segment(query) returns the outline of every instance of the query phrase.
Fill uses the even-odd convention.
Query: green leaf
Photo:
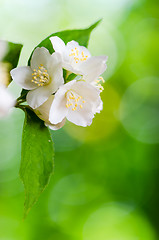
[[[38,47],[44,47],[48,49],[51,54],[54,52],[51,42],[49,38],[53,36],[57,36],[61,38],[65,43],[65,44],[70,41],[73,40],[77,41],[80,45],[87,47],[90,35],[92,31],[101,21],[102,20],[99,20],[88,28],[87,29],[73,30],[68,30],[54,33],[49,36],[45,39],[39,44],[37,45],[33,51],[37,48]],[[32,53],[29,59],[28,64],[29,66],[30,64],[30,62],[33,52]]]
[[[8,51],[4,58],[3,57],[3,62],[6,62],[11,64],[11,69],[16,67],[18,63],[21,50],[23,46],[23,45],[10,42],[8,42]]]
[[[7,63],[8,65],[8,72],[12,71],[10,70],[16,67],[18,63],[22,47],[23,47],[23,45],[10,42],[8,42],[8,50],[2,61],[3,63]],[[9,82],[11,82],[11,80],[12,80],[10,75],[9,75],[10,77]]]
[[[68,82],[72,80],[74,80],[77,75],[73,73],[72,73],[67,77],[66,82]]]
[[[24,216],[25,218],[31,208],[37,201],[40,195],[48,184],[50,178],[53,171],[53,166],[54,152],[53,143],[48,128],[44,124],[44,122],[39,119],[30,109],[26,109],[22,140],[22,154],[20,170],[20,177],[23,182],[25,190]]]

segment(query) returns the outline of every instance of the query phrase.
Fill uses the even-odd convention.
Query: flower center
[[[39,67],[37,68],[39,69],[34,69],[32,75],[33,77],[31,81],[32,82],[38,85],[38,87],[46,85],[50,82],[49,75],[47,71],[43,66],[41,63]]]
[[[69,108],[71,107],[72,109],[72,111],[74,111],[78,108],[82,109],[83,107],[84,102],[85,104],[85,100],[83,100],[83,97],[74,92],[75,91],[69,90],[66,94],[67,104],[66,102],[66,107]]]
[[[72,56],[75,61],[75,63],[78,63],[79,61],[83,61],[82,62],[87,60],[88,56],[84,54],[84,51],[80,52],[82,51],[80,51],[76,48],[72,49],[71,48],[71,53],[69,55],[71,58]]]

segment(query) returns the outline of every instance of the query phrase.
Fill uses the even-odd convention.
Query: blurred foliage
[[[159,50],[158,46],[159,38],[159,0],[108,0],[82,1],[78,2],[72,0],[64,1],[38,0],[40,1],[0,0],[0,37],[9,41],[22,42],[24,46],[21,58],[20,65],[26,64],[32,50],[39,42],[51,33],[62,29],[85,28],[103,16],[103,21],[96,30],[92,33],[89,48],[93,55],[109,55],[108,68],[103,77],[108,81],[104,85],[105,89],[101,96],[104,102],[104,110],[94,118],[92,126],[85,128],[75,126],[69,123],[62,129],[51,133],[55,144],[55,167],[54,174],[48,187],[39,200],[26,220],[22,222],[24,191],[18,173],[20,162],[20,153],[21,137],[24,114],[18,110],[14,110],[10,118],[1,120],[0,129],[0,240],[35,240],[39,239],[54,240],[92,240],[96,239],[103,240],[133,240],[137,239],[144,240],[159,240],[159,193],[158,188],[159,174],[158,147],[159,125],[158,120],[159,98],[158,89],[159,73],[158,62]],[[18,95],[18,90],[11,86],[12,90]]]

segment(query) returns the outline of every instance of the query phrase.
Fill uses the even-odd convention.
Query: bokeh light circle
[[[66,205],[81,205],[87,203],[92,197],[92,196],[89,191],[94,190],[94,195],[93,193],[94,199],[101,191],[101,189],[94,186],[92,186],[87,182],[82,174],[72,174],[67,176],[66,176],[59,181],[58,181],[53,190],[53,196],[59,201]]]
[[[144,19],[138,21],[136,24],[135,20],[131,26],[131,36],[129,42],[129,63],[128,67],[130,67],[132,73],[133,73],[140,78],[150,76],[155,74],[158,75],[158,62],[159,48],[157,48],[159,40],[159,19],[155,18],[142,18]],[[128,80],[130,80],[129,78],[128,76]]]
[[[27,226],[27,225],[22,224],[22,222],[17,220],[17,219],[10,217],[1,215],[0,218],[0,240],[19,240],[23,239],[24,240],[28,239]]]
[[[139,141],[146,143],[151,144],[159,143],[159,110],[158,112],[159,106],[159,93],[158,95],[159,87],[159,78],[151,76],[151,77],[145,78],[137,81],[130,85],[126,91],[122,99],[120,107],[120,119],[124,127],[132,137]]]
[[[111,203],[113,204],[105,204],[107,205],[101,207],[93,213],[90,216],[84,226],[83,233],[83,240],[98,240],[96,239],[105,240],[135,240],[139,239],[150,240],[156,240],[154,231],[151,225],[148,221],[147,218],[140,213],[136,211],[135,211],[129,206],[121,204],[115,203]]]
[[[57,182],[52,190],[49,198],[48,207],[50,217],[52,221],[62,227],[64,231],[72,235],[76,234],[77,229],[79,229],[79,225],[83,225],[83,217],[85,213],[84,209],[93,201],[101,196],[103,196],[103,187],[90,182],[86,179],[84,175],[79,173],[75,173],[75,174],[68,175],[62,178]],[[72,222],[72,219],[76,218],[76,215],[80,213],[79,212],[81,213],[81,217]],[[70,228],[72,228],[73,226],[73,228],[70,233]],[[83,211],[82,213],[79,211]]]

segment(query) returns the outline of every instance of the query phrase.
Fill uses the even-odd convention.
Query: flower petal
[[[42,64],[47,70],[48,66],[49,62],[50,64],[51,59],[51,55],[47,49],[43,47],[39,48],[39,47],[35,49],[32,56],[31,61],[31,66],[32,70],[34,69],[38,69],[38,67]]]
[[[66,46],[68,50],[69,53],[70,51],[71,53],[72,49],[78,48],[76,49],[80,52],[79,53],[83,52],[84,55],[90,57],[91,55],[89,51],[86,47],[82,46],[79,45],[79,43],[73,40],[69,42],[68,42]]]
[[[2,85],[0,85],[0,117],[2,117],[6,116],[11,108],[15,105],[15,101],[12,96],[8,91],[7,88],[6,88]]]
[[[88,102],[82,109],[77,109],[74,111],[71,110],[73,109],[69,109],[67,116],[66,116],[69,121],[77,125],[85,127],[91,125],[92,121],[92,120],[94,116],[93,112],[91,110],[91,106]]]
[[[101,99],[101,97],[99,103],[99,104],[93,108],[93,112],[96,113],[100,113],[101,110],[103,110],[103,103]]]
[[[34,109],[34,111],[39,118],[46,122],[47,121],[48,123],[49,119],[49,114],[51,105],[54,99],[54,95],[51,95],[43,104],[38,107],[39,108]]]
[[[83,73],[79,68],[78,70],[75,66],[74,68],[74,65],[72,65],[68,62],[63,62],[62,65],[65,70],[66,68],[66,70],[76,74],[83,75]]]
[[[70,70],[71,71],[72,69],[69,63],[69,54],[64,42],[63,41],[63,40],[56,36],[52,37],[51,36],[50,40],[52,43],[53,47],[55,51],[55,52],[60,54],[62,59],[62,67],[66,69],[66,70]]]
[[[100,96],[100,91],[95,87],[88,83],[83,81],[77,81],[76,83],[74,79],[74,85],[72,87],[73,90],[75,90],[75,92],[82,96],[85,101],[90,103],[92,107],[90,110],[91,111],[94,113],[98,112],[97,109],[101,103],[102,102]]]
[[[61,122],[57,124],[53,124],[46,122],[45,121],[45,125],[51,129],[52,130],[57,130],[63,127],[66,121],[65,117],[62,121],[63,122]]]
[[[25,66],[27,67],[19,67],[12,70],[11,71],[10,73],[14,81],[23,88],[29,90],[31,90],[37,88],[37,85],[35,83],[31,82],[32,78],[32,74],[33,72],[29,66]]]
[[[52,93],[52,90],[48,84],[47,86],[39,87],[36,89],[29,91],[27,95],[26,99],[30,107],[34,108],[33,109],[37,108],[45,102],[49,97]]]
[[[53,93],[56,92],[59,87],[64,84],[63,73],[61,58],[61,55],[60,54],[55,52],[55,53],[52,54],[50,63],[48,65],[48,72],[51,79],[51,83],[50,83],[52,90]]]
[[[55,51],[56,52],[60,53],[62,56],[65,51],[65,42],[64,44],[63,40],[56,36],[54,36],[50,38],[50,40],[52,44]]]
[[[80,68],[83,73],[83,79],[89,82],[91,82],[98,78],[106,69],[107,67],[106,63],[107,57],[105,56],[95,56],[97,57],[93,56],[95,57],[90,57],[87,61],[83,62],[80,66]]]
[[[62,88],[61,86],[57,92],[56,92],[54,100],[50,109],[50,113],[49,120],[52,124],[57,124],[59,123],[66,117],[68,110],[66,107],[66,101],[65,94],[67,90],[66,88],[62,86]],[[63,85],[65,86],[67,84]]]
[[[61,122],[57,124],[51,124],[49,120],[49,116],[50,110],[51,105],[54,99],[54,95],[51,95],[46,102],[45,102],[40,106],[36,109],[34,111],[37,115],[38,117],[44,121],[46,126],[53,130],[57,130],[64,126],[66,119],[63,119],[62,122]]]

